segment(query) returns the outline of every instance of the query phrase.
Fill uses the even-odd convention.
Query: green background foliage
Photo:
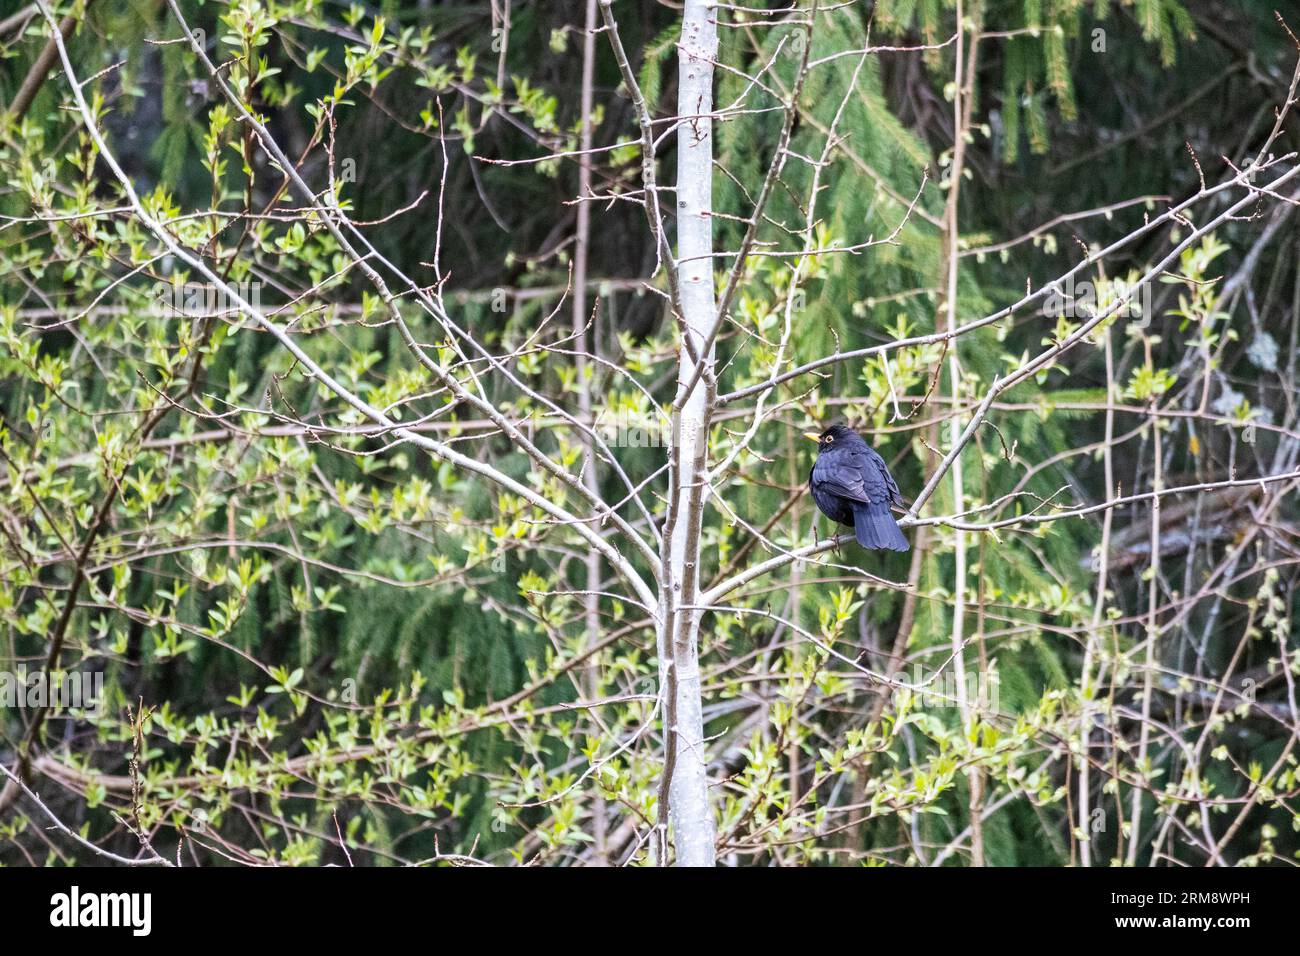
[[[71,109],[66,80],[56,68],[24,116],[3,121],[0,204],[0,509],[0,660],[6,670],[39,669],[62,611],[80,545],[95,528],[61,667],[106,673],[103,713],[51,720],[40,737],[37,792],[105,849],[133,853],[139,830],[204,862],[344,863],[340,833],[359,866],[456,859],[589,863],[594,842],[615,862],[644,860],[635,836],[654,817],[661,729],[654,721],[655,645],[644,611],[625,595],[600,599],[600,646],[592,649],[582,621],[584,545],[523,498],[359,428],[364,422],[238,314],[178,316],[158,296],[194,280],[130,214],[86,215],[123,204],[123,194]],[[1122,533],[1149,520],[1143,504],[1116,512],[1112,579],[1099,631],[1092,622],[1100,515],[971,539],[970,667],[998,688],[996,705],[967,723],[950,701],[862,682],[825,648],[905,678],[933,675],[951,647],[954,533],[933,528],[917,570],[914,622],[900,662],[892,653],[906,598],[842,567],[906,582],[912,556],[839,553],[836,566],[790,569],[708,617],[702,653],[722,858],[733,863],[966,862],[943,851],[971,822],[970,767],[982,775],[986,862],[1002,866],[1076,863],[1071,746],[1084,698],[1136,706],[1128,652],[1143,635],[1149,557]],[[527,350],[535,337],[563,349],[577,182],[582,3],[512,3],[508,34],[485,3],[181,2],[186,17],[316,190],[331,189],[383,256],[424,287],[442,282],[458,323],[511,362],[517,378],[572,411],[580,386],[562,351]],[[960,214],[958,315],[974,319],[1014,301],[1199,186],[1186,143],[1211,181],[1246,163],[1285,93],[1295,52],[1265,3],[990,1],[966,9],[994,38],[983,43]],[[232,283],[247,283],[320,364],[373,405],[394,406],[548,498],[573,495],[434,385],[358,270],[288,189],[183,42],[166,3],[100,0],[68,43],[108,142],[150,211]],[[831,59],[804,86],[790,150],[817,158],[832,126],[844,145],[820,174],[814,254],[793,293],[788,260],[752,256],[719,348],[724,392],[763,382],[774,368],[788,297],[798,295],[786,363],[935,331],[942,322],[944,178],[952,160],[953,5],[939,0],[842,5],[818,19],[809,56]],[[1261,474],[1291,453],[1290,362],[1299,310],[1294,224],[1260,254],[1247,304],[1195,291],[1240,267],[1262,227],[1241,219],[1183,257],[1180,282],[1156,288],[1148,327],[1129,317],[1107,324],[1119,385],[1129,387],[1115,474],[1122,489],[1148,489],[1157,439],[1169,485]],[[816,517],[802,490],[811,456],[797,432],[841,416],[868,431],[910,500],[936,465],[947,395],[971,399],[1060,334],[1041,314],[1022,314],[960,338],[963,382],[941,375],[946,347],[928,344],[834,366],[779,389],[782,405],[720,483],[731,511],[711,510],[704,530],[707,582],[766,555],[752,528],[784,547],[811,541]],[[1294,728],[1287,726],[1294,556],[1287,534],[1253,545],[1160,647],[1171,671],[1221,675],[1248,634],[1235,674],[1254,675],[1265,710],[1226,707],[1201,764],[1170,744],[1098,795],[1097,858],[1123,857],[1120,817],[1140,776],[1150,813],[1189,772],[1218,796],[1266,793],[1226,845],[1233,863],[1296,859]],[[1015,492],[1100,499],[1107,348],[1099,337],[1008,394],[964,455],[968,501],[941,486],[931,508],[944,515]],[[659,294],[635,287],[656,265],[641,206],[615,200],[594,213],[592,342],[606,362],[590,371],[601,412],[649,425],[671,399],[677,335]],[[722,31],[717,103],[732,104],[768,61],[767,83],[717,129],[716,248],[734,250],[778,142],[803,34],[751,18]],[[635,117],[603,35],[594,76],[597,158],[596,192],[624,198],[641,185]],[[656,118],[675,112],[677,24],[668,6],[618,3],[620,29]],[[758,235],[765,249],[800,249],[814,167],[790,158]],[[495,376],[482,379],[487,398],[533,426],[538,446],[572,467],[583,449],[548,409]],[[39,837],[40,817],[24,806],[0,819],[0,862],[90,863],[89,852]],[[1167,560],[1162,587],[1186,597],[1241,539],[1239,508],[1219,536]],[[0,102],[11,102],[49,33],[39,16],[2,43]],[[1184,744],[1201,734],[1193,686],[1171,678],[1158,704]],[[1171,248],[1164,232],[1125,247],[1096,282],[1139,274]],[[456,362],[436,323],[405,294],[401,314],[443,368]],[[1242,396],[1215,421],[1145,414],[1198,408],[1202,387]],[[654,442],[617,451],[632,481],[652,480],[664,457]],[[1080,686],[1084,634],[1101,633],[1106,691]],[[0,754],[9,766],[30,721],[28,708],[0,710]],[[751,403],[737,402],[709,436],[717,459],[733,449]],[[1280,343],[1285,361],[1270,371],[1249,358],[1262,328]],[[1138,200],[999,248],[1056,216]],[[1200,863],[1204,855],[1176,834],[1166,860]],[[619,501],[627,488],[605,468],[599,491]],[[659,155],[660,181],[672,181],[673,136]],[[1249,446],[1237,434],[1251,419],[1266,426]],[[1098,748],[1099,759],[1131,765],[1129,752]],[[1293,121],[1278,151],[1300,147]]]

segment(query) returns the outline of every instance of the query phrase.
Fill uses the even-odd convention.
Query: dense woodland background
[[[0,708],[0,765],[27,782],[0,810],[0,863],[92,864],[102,852],[199,864],[650,863],[665,742],[651,618],[586,540],[515,493],[390,435],[374,434],[272,337],[222,300],[143,226],[80,115],[43,11],[14,1],[0,15],[0,670],[102,670],[108,699],[98,715]],[[1288,864],[1300,860],[1296,629],[1300,233],[1295,182],[1266,192],[1195,240],[1126,310],[996,399],[961,457],[962,501],[945,478],[922,513],[986,524],[1188,485],[1206,489],[998,529],[912,524],[910,554],[868,554],[849,542],[751,581],[704,615],[699,641],[708,778],[719,862],[737,865]],[[957,324],[998,312],[1198,192],[1202,200],[1081,272],[1102,306],[1249,191],[1208,191],[1260,160],[1259,185],[1295,168],[1300,120],[1288,115],[1261,157],[1294,82],[1300,9],[1277,2],[986,0],[957,9],[947,0],[769,4],[717,4],[719,53],[714,124],[713,248],[737,251],[775,156],[788,151],[758,227],[756,252],[819,249],[820,255],[750,255],[717,344],[721,394],[761,384],[772,370],[945,329],[948,264],[955,262]],[[672,401],[681,346],[646,205],[637,110],[605,28],[595,33],[583,153],[585,2],[180,0],[208,55],[316,191],[333,193],[374,250],[369,265],[438,289],[450,315],[519,379],[456,364],[447,332],[395,281],[412,334],[548,454],[577,474],[593,447],[549,405],[594,421],[645,508],[601,456],[594,488],[637,531],[663,521],[665,451],[657,411]],[[48,1],[103,139],[150,214],[224,279],[244,287],[336,380],[470,457],[559,502],[582,497],[538,468],[513,437],[430,379],[367,277],[296,193],[193,50],[165,0]],[[707,586],[828,532],[803,488],[814,450],[799,434],[841,417],[863,429],[913,501],[991,385],[1074,332],[1087,312],[1060,315],[1035,305],[957,337],[838,362],[780,384],[721,404],[708,433],[711,462],[730,460],[703,512],[700,576]],[[617,1],[611,6],[631,70],[656,123],[677,115],[679,3]],[[583,175],[590,176],[582,309],[572,315]],[[653,168],[672,185],[678,137],[663,135]],[[962,142],[955,234],[947,224],[955,142]],[[650,559],[593,520],[643,575]],[[178,280],[210,293],[171,309]],[[804,236],[812,176],[819,176],[815,221]],[[952,108],[965,67],[968,117]],[[659,202],[671,236],[674,201]]]

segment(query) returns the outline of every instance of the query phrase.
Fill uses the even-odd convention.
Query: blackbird
[[[854,528],[857,541],[865,548],[907,551],[910,546],[891,514],[891,504],[902,502],[899,490],[882,457],[870,447],[862,437],[846,425],[836,423],[820,434],[809,432],[804,436],[818,442],[819,454],[809,476],[809,489],[819,510],[833,521]]]

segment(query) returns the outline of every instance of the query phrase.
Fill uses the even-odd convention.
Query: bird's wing
[[[862,466],[863,462],[857,454],[846,453],[846,449],[837,454],[825,454],[818,456],[809,479],[819,491],[850,501],[869,503],[873,501],[869,484],[864,478],[870,479],[871,475]]]
[[[897,489],[893,485],[893,481],[881,456],[867,445],[858,452],[859,466],[863,476],[863,484],[868,500],[875,505],[883,505],[887,510]]]
[[[883,479],[890,499],[894,503],[903,503],[901,493],[884,460],[874,449],[868,449],[875,465]]]
[[[840,454],[822,467],[823,459],[819,457],[813,469],[813,478],[825,489],[847,499],[873,505],[882,505],[887,509],[898,496],[898,488],[885,462],[869,444],[864,443],[858,447],[841,446]]]

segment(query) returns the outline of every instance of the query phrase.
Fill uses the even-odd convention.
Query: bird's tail
[[[854,523],[856,540],[865,548],[904,551],[909,550],[909,544],[887,506],[863,506],[854,509]]]

